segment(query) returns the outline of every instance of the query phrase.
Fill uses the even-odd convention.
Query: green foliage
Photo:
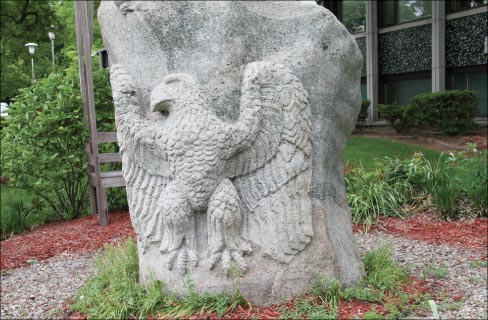
[[[22,89],[21,93],[9,107],[9,117],[2,131],[2,171],[16,187],[21,188],[42,199],[59,218],[67,219],[78,217],[85,212],[87,201],[85,146],[87,135],[83,117],[78,75],[73,73],[59,73],[40,80],[30,88]],[[113,106],[107,69],[94,71],[95,101],[99,115],[98,127],[110,131],[114,130]],[[125,191],[118,190],[119,198],[114,198],[118,207],[125,207]],[[116,146],[112,146],[110,152],[117,152]]]
[[[453,90],[449,91],[420,94],[412,98],[409,103],[410,107],[410,111],[415,117],[415,121],[417,125],[426,124],[432,128],[439,129],[444,134],[464,134],[470,130],[477,128],[476,124],[472,121],[479,104],[479,97],[475,91],[463,90]]]
[[[326,308],[326,306],[319,304],[314,303],[316,302],[304,298],[295,300],[293,305],[293,309],[291,310],[285,307],[278,308],[281,314],[279,319],[321,319],[325,320],[330,319],[330,320],[338,318],[338,307]]]
[[[406,159],[412,157],[415,152],[422,152],[427,159],[434,161],[439,157],[439,152],[406,143],[386,139],[367,137],[361,137],[353,136],[348,139],[344,154],[344,163],[350,162],[354,166],[359,160],[366,171],[372,171],[378,168],[384,168],[383,158],[386,157],[402,159]]]
[[[379,104],[378,109],[379,117],[387,120],[393,127],[397,132],[404,132],[411,128],[414,124],[414,120],[412,115],[408,106],[404,106],[397,104],[385,105],[387,104]]]
[[[444,279],[448,277],[448,270],[447,266],[443,263],[439,265],[436,264],[434,260],[433,260],[429,262],[429,264],[424,268],[423,272],[423,276],[424,282],[427,278],[431,278]]]
[[[315,296],[320,298],[330,309],[338,309],[339,301],[341,294],[339,281],[335,279],[329,280],[325,278],[320,278],[314,285],[312,292]]]
[[[364,265],[366,274],[365,279],[366,283],[376,288],[383,290],[390,293],[408,280],[408,276],[405,270],[399,268],[396,264],[390,257],[390,254],[392,249],[389,245],[380,247],[376,250],[368,252],[363,258]]]
[[[442,153],[436,161],[429,160],[421,153],[416,153],[412,158],[401,161],[396,159],[389,159],[386,165],[386,174],[385,179],[391,183],[406,182],[419,192],[432,195],[435,204],[445,217],[456,218],[463,214],[474,216],[487,216],[488,195],[485,188],[488,182],[487,169],[487,151],[481,152],[473,148],[472,150],[448,155]],[[466,204],[470,204],[471,211],[467,211]],[[463,200],[468,201],[461,206],[459,202]]]
[[[57,40],[61,45],[63,42],[63,35],[64,25],[60,24],[55,15],[55,7],[59,1],[4,0],[0,2],[0,13],[1,15],[0,24],[2,32],[0,51],[1,62],[0,67],[1,80],[0,93],[0,100],[8,102],[18,94],[18,89],[29,86],[31,81],[31,59],[28,50],[24,44],[28,42],[34,42],[38,44],[35,54],[35,72],[38,79],[47,75],[52,71],[51,62],[51,43],[47,33],[50,31],[55,31]]]
[[[20,201],[14,203],[7,207],[3,208],[1,213],[0,220],[0,237],[2,240],[7,238],[12,235],[21,233],[26,230],[32,225],[33,215],[35,215],[35,207],[31,205],[26,205],[24,202]]]
[[[463,90],[454,90],[448,91],[421,94],[413,97],[409,102],[409,106],[402,106],[397,104],[387,105],[379,105],[378,109],[380,117],[388,120],[397,132],[404,132],[412,128],[413,126],[428,127],[434,130],[439,130],[441,134],[455,135],[456,134],[464,134],[478,127],[473,120],[479,101],[479,97],[475,91]]]
[[[360,123],[365,122],[367,118],[369,113],[368,109],[371,103],[370,100],[362,100],[360,111],[358,115],[357,122]]]
[[[76,302],[73,308],[78,311],[87,314],[90,319],[112,319],[145,318],[151,315],[158,315],[165,318],[180,318],[195,314],[200,314],[216,312],[221,318],[229,309],[246,303],[238,291],[231,295],[225,294],[209,295],[211,294],[198,295],[192,282],[188,282],[189,294],[180,300],[173,295],[164,293],[164,284],[159,281],[153,281],[144,286],[138,283],[139,274],[137,248],[133,238],[128,238],[125,243],[117,246],[107,245],[103,253],[95,258],[96,273],[77,294]]]
[[[53,212],[62,218],[71,218],[80,216],[86,201],[86,173],[84,149],[86,138],[86,131],[84,125],[80,98],[76,79],[66,77],[61,74],[57,74],[41,80],[31,87],[21,90],[21,94],[9,108],[9,117],[7,125],[2,131],[2,172],[9,177],[12,184],[19,188],[27,190],[38,197],[43,199]]]
[[[402,215],[398,209],[406,200],[404,192],[410,188],[405,184],[400,182],[392,185],[382,179],[382,173],[379,169],[372,172],[368,172],[360,165],[351,169],[351,171],[345,178],[347,199],[352,211],[352,217],[353,223],[364,223],[368,227],[376,223],[381,215],[388,216],[401,217]]]
[[[385,318],[380,314],[377,313],[373,310],[369,310],[371,311],[366,312],[363,317],[364,320],[380,320]]]

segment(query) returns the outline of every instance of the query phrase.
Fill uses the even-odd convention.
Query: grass
[[[348,139],[343,158],[345,163],[351,161],[352,163],[361,162],[366,171],[371,171],[382,166],[383,157],[396,158],[403,160],[412,157],[414,153],[419,151],[423,153],[428,160],[435,161],[439,158],[440,152],[435,151],[418,146],[386,139],[366,137],[359,137],[353,136]]]
[[[1,185],[0,188],[0,238],[4,239],[14,234],[18,234],[36,225],[43,223],[39,210],[40,204],[33,200],[33,197],[24,190]]]
[[[205,317],[214,312],[220,318],[237,307],[246,304],[237,286],[234,294],[211,294],[197,295],[191,280],[188,284],[190,289],[189,295],[178,299],[173,294],[164,293],[165,285],[159,281],[154,281],[145,287],[138,283],[138,262],[137,249],[133,239],[129,238],[124,244],[106,246],[104,251],[95,258],[96,273],[77,294],[72,309],[85,314],[92,319],[109,319],[134,318],[141,319],[149,317],[162,318],[184,318],[194,315],[198,317]],[[298,318],[317,319],[337,319],[339,315],[339,308],[341,301],[368,301],[377,306],[383,306],[392,315],[404,317],[417,305],[427,301],[427,296],[419,294],[414,297],[402,292],[402,286],[409,281],[406,271],[398,267],[390,257],[392,246],[384,246],[366,254],[363,258],[366,273],[358,287],[341,290],[338,280],[322,278],[318,281],[310,292],[295,299],[290,307],[283,305],[278,307],[282,319]],[[373,319],[381,316],[372,310],[365,318]]]
[[[219,317],[223,316],[230,308],[235,308],[245,302],[237,289],[233,295],[223,294],[210,295],[206,294],[201,296],[197,294],[191,281],[188,284],[190,293],[182,299],[170,294],[162,294],[166,286],[160,281],[153,281],[144,287],[138,282],[139,268],[136,243],[129,237],[123,245],[106,245],[104,251],[95,258],[96,273],[77,294],[76,301],[73,307],[76,311],[84,313],[91,319],[110,319],[145,318],[151,315],[156,315],[162,318],[183,318],[195,314],[202,314],[216,312]]]

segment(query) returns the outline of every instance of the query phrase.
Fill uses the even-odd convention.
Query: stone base
[[[245,299],[253,304],[266,306],[288,300],[310,290],[315,282],[322,277],[329,279],[340,277],[331,244],[327,236],[325,212],[317,200],[313,206],[313,221],[315,235],[309,245],[288,264],[278,262],[263,253],[258,246],[253,245],[253,253],[244,257],[248,266],[247,273],[238,278],[233,278],[226,275],[219,265],[210,271],[207,255],[200,257],[199,265],[189,273],[183,276],[175,270],[171,271],[166,269],[167,256],[159,253],[157,246],[151,246],[143,255],[139,246],[139,261],[142,281],[147,282],[154,278],[164,281],[168,290],[176,294],[181,295],[188,293],[188,285],[191,280],[197,293],[234,293],[238,287]],[[198,247],[197,252],[207,252],[206,214],[199,214],[197,220],[197,239]]]

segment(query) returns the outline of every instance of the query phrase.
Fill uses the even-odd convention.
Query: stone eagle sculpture
[[[149,94],[142,92],[121,65],[111,66],[111,80],[115,105],[117,131],[131,217],[142,250],[155,243],[161,254],[167,255],[167,268],[184,273],[197,266],[201,259],[197,249],[195,215],[206,214],[207,228],[208,267],[212,269],[220,263],[226,273],[234,264],[246,272],[245,254],[250,254],[254,246],[277,261],[287,263],[309,243],[314,234],[312,223],[312,206],[309,194],[311,182],[312,131],[310,107],[307,94],[299,79],[281,64],[259,61],[248,64],[245,68],[241,90],[239,118],[234,122],[224,122],[213,112],[203,86],[189,74],[169,74]]]

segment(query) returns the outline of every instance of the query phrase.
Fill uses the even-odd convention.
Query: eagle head
[[[150,98],[150,107],[153,112],[171,112],[176,107],[183,106],[193,99],[197,98],[202,94],[202,90],[201,86],[191,75],[180,73],[178,74],[172,74],[165,77],[159,85],[158,85],[152,90]]]

